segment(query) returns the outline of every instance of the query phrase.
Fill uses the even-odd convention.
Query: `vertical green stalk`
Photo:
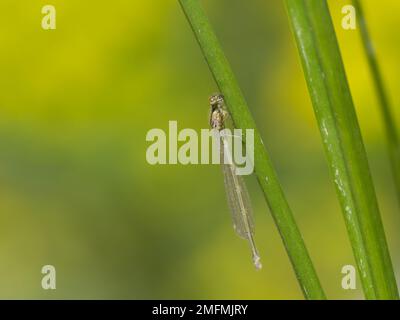
[[[324,299],[325,296],[302,238],[286,199],[279,183],[271,162],[245,100],[219,42],[198,0],[180,0],[181,6],[193,31],[215,80],[227,103],[228,108],[236,128],[247,129],[254,129],[254,136],[255,170],[258,180],[271,211],[292,264],[304,295],[308,299]]]
[[[366,298],[371,299],[398,299],[398,292],[378,205],[361,134],[334,29],[326,0],[286,0],[287,9],[297,44],[315,113],[332,175],[343,212]]]
[[[368,30],[363,10],[359,0],[353,0],[354,5],[357,13],[357,19],[362,41],[376,91],[384,124],[386,135],[388,148],[393,174],[394,181],[396,186],[398,201],[400,201],[400,142],[394,119],[391,112],[391,108],[385,88],[378,63],[376,57],[375,51]]]

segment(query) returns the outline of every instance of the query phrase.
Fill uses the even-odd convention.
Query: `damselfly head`
[[[222,108],[224,104],[224,96],[222,94],[216,93],[218,94],[213,94],[209,99],[210,104],[212,108],[213,109],[218,108]]]

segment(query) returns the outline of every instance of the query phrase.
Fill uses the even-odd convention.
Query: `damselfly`
[[[225,122],[229,114],[225,107],[224,97],[220,94],[215,94],[210,97],[210,105],[211,109],[210,116],[210,126],[218,132],[220,155],[220,162],[222,166],[228,203],[232,214],[234,229],[239,236],[249,241],[254,265],[258,270],[262,267],[257,249],[254,240],[254,224],[252,216],[252,210],[250,200],[246,186],[242,177],[236,174],[236,166],[232,158],[232,151],[230,142],[232,137],[227,137],[225,131]],[[225,161],[229,159],[232,161]]]

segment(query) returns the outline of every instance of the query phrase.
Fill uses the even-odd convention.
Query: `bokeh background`
[[[1,0],[0,8],[0,298],[137,299],[303,299],[276,228],[254,177],[248,179],[256,219],[256,238],[264,268],[257,273],[252,265],[247,243],[234,235],[224,192],[222,174],[217,165],[175,165],[151,166],[146,161],[146,132],[153,128],[168,129],[168,120],[177,120],[180,128],[208,128],[208,96],[217,90],[177,0],[142,1],[136,0],[95,1],[61,0]],[[243,0],[204,0],[203,3],[235,72],[269,151],[328,298],[353,299],[363,298],[358,281],[356,290],[345,291],[341,287],[341,266],[354,263],[342,216],[329,174],[297,53],[289,26],[283,1]],[[341,8],[350,0],[330,0],[330,5],[368,154],[396,274],[400,278],[400,211],[397,204],[386,151],[380,115],[370,76],[363,53],[358,31],[346,31],[341,28]],[[363,4],[398,124],[400,104],[398,85],[400,81],[400,2],[391,0],[369,1],[363,0]],[[51,3],[57,8],[57,31],[44,31],[41,27],[41,7]],[[46,291],[41,288],[41,267],[47,264],[55,265],[57,272],[57,289]]]

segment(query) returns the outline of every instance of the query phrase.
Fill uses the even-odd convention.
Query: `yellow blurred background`
[[[224,192],[222,174],[217,165],[177,165],[151,166],[146,161],[146,132],[153,128],[168,129],[168,121],[177,119],[179,128],[208,128],[208,96],[217,89],[177,0],[140,1],[136,0],[94,1],[62,0],[1,0],[0,8],[0,298],[137,299],[299,299],[303,298],[276,228],[254,177],[248,180],[256,221],[256,238],[264,268],[257,273],[252,265],[247,243],[234,235]],[[272,159],[329,299],[362,299],[361,283],[357,283],[357,291],[341,289],[341,266],[354,263],[343,219],[329,174],[294,41],[290,31],[283,1],[243,0],[202,1],[247,99]],[[377,101],[357,30],[348,32],[341,28],[341,8],[351,0],[329,0],[330,6],[369,157],[382,215],[397,276],[400,276],[400,214],[394,191]],[[400,2],[391,0],[370,1],[362,0],[398,125],[400,120],[398,86],[400,79]],[[57,289],[44,291],[41,286],[41,268],[49,263],[57,269]],[[41,28],[42,6],[53,4],[57,11],[57,30],[46,31]]]

